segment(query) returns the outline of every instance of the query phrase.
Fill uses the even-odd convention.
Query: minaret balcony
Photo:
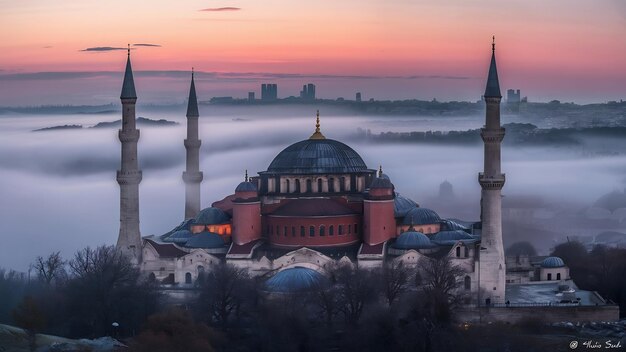
[[[131,130],[127,130],[119,129],[118,134],[119,139],[122,143],[129,142],[134,142],[136,143],[139,139],[140,135],[140,131],[136,129]]]
[[[183,181],[186,183],[200,183],[203,179],[203,173],[198,171],[190,171],[192,172],[187,171],[183,171]]]
[[[487,143],[501,143],[504,137],[505,133],[505,128],[493,129],[482,128],[481,131],[481,136],[484,142]]]
[[[478,180],[483,190],[499,190],[503,188],[505,181],[505,174],[501,174],[497,176],[487,176],[481,172],[478,176]]]
[[[138,184],[141,182],[142,178],[142,171],[140,170],[127,171],[125,170],[118,170],[117,173],[117,180],[118,184],[122,185],[123,184]]]
[[[185,148],[189,149],[190,148],[200,148],[201,144],[201,140],[195,139],[197,140],[192,140],[186,139],[185,138],[184,143]]]

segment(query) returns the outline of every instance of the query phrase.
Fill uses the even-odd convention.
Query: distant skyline
[[[118,0],[95,2],[72,0],[19,2],[0,0],[0,51],[0,106],[13,106],[51,104],[96,104],[118,102],[127,42],[132,45],[132,57],[140,103],[174,103],[184,101],[191,66],[199,72],[197,84],[199,99],[207,100],[214,96],[246,97],[249,90],[259,93],[262,82],[278,83],[278,97],[296,96],[304,83],[316,83],[318,97],[354,99],[356,91],[363,92],[363,99],[478,100],[484,87],[492,35],[496,36],[496,46],[502,89],[518,88],[533,101],[561,100],[582,103],[626,99],[626,2],[617,0],[589,1],[511,1],[479,0],[470,2],[446,0],[436,2],[397,0],[385,1],[357,0],[307,2],[234,0],[129,2]]]

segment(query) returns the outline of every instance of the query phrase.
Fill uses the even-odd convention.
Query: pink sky
[[[111,74],[95,77],[67,77],[60,75],[53,79],[21,74],[41,72],[118,72],[124,69],[124,51],[81,51],[92,47],[125,47],[127,43],[150,43],[160,47],[135,47],[132,54],[134,71],[187,71],[193,66],[200,72],[235,73],[302,74],[310,77],[286,79],[282,78],[247,76],[243,80],[222,75],[199,83],[200,99],[223,95],[244,96],[264,81],[279,83],[279,96],[297,95],[302,83],[317,83],[319,96],[352,98],[357,90],[376,99],[409,98],[451,100],[477,100],[482,92],[488,63],[491,35],[496,35],[498,59],[502,88],[518,88],[533,101],[557,99],[582,102],[626,99],[626,3],[619,0],[486,1],[346,0],[338,1],[216,0],[174,2],[165,0],[137,1],[114,0],[95,2],[76,0],[0,1],[0,105],[87,104],[116,102],[121,78]],[[145,102],[179,101],[184,98],[185,77],[180,75],[137,79],[138,94]],[[433,78],[387,78],[390,76],[437,76]],[[200,10],[225,8],[221,12]],[[349,75],[369,78],[338,77]]]

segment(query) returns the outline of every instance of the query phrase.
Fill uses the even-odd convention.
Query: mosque
[[[164,235],[141,237],[139,229],[139,185],[142,175],[137,162],[137,143],[140,134],[135,125],[135,105],[137,98],[134,85],[129,50],[121,96],[123,116],[119,137],[122,145],[122,159],[117,178],[120,188],[120,230],[117,246],[131,257],[146,275],[165,284],[192,285],[203,272],[223,262],[247,269],[251,275],[266,277],[268,291],[284,292],[303,288],[321,277],[329,263],[345,263],[367,268],[379,267],[387,263],[398,263],[418,267],[427,258],[447,256],[466,273],[461,287],[469,293],[481,292],[487,302],[504,303],[506,270],[502,237],[501,191],[506,179],[500,168],[500,148],[505,132],[500,123],[500,94],[494,43],[484,98],[486,105],[486,122],[481,133],[484,144],[484,171],[477,176],[481,189],[481,222],[469,222],[441,218],[437,213],[398,193],[390,175],[384,174],[382,167],[370,168],[356,151],[344,143],[326,137],[322,131],[318,111],[315,129],[309,138],[289,145],[276,156],[266,169],[250,177],[246,171],[244,180],[233,187],[234,193],[202,210],[200,198],[203,175],[199,168],[200,139],[198,133],[199,112],[192,71],[187,111],[186,168],[182,175],[186,189],[184,220]],[[549,262],[560,269],[562,261],[554,259]]]

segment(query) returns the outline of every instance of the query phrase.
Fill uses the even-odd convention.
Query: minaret
[[[199,171],[199,153],[201,142],[198,137],[198,121],[199,115],[194,80],[193,68],[192,73],[188,104],[186,118],[187,116],[187,137],[184,141],[184,145],[186,149],[186,171],[184,171],[182,177],[186,187],[185,206],[185,219],[195,218],[200,210],[200,184],[203,179],[203,173]]]
[[[130,59],[130,45],[129,47],[126,67],[120,99],[122,104],[122,128],[118,132],[119,139],[122,144],[121,153],[121,170],[117,170],[117,181],[120,186],[120,228],[117,246],[122,252],[130,256],[135,265],[141,262],[142,245],[139,224],[139,196],[138,187],[142,177],[142,173],[138,166],[137,155],[137,143],[141,132],[136,128],[135,107],[137,97],[135,89]]]
[[[396,230],[396,221],[394,215],[394,190],[393,185],[388,178],[383,177],[382,165],[380,166],[376,177],[369,186],[369,191],[364,199],[363,212],[363,241],[369,245],[377,245],[394,237]]]
[[[481,132],[481,136],[484,142],[484,172],[479,173],[478,179],[482,189],[481,195],[482,231],[479,258],[479,271],[480,304],[484,304],[488,298],[493,303],[503,303],[505,299],[505,266],[502,233],[501,202],[501,190],[505,182],[505,175],[501,173],[501,143],[506,131],[500,126],[500,108],[501,96],[496,65],[495,52],[495,36],[492,46],[492,55],[484,97],[486,104],[486,123]]]

